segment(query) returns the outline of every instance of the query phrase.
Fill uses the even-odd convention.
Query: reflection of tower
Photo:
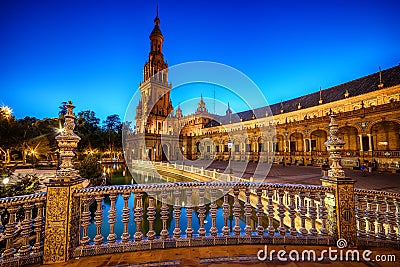
[[[229,101],[228,103],[228,107],[226,111],[226,116],[229,117],[229,123],[232,123],[232,117],[231,119],[232,115],[232,110],[231,112]]]
[[[203,101],[202,94],[199,102],[198,105],[196,112],[196,114],[201,113],[208,113],[208,110],[207,110],[205,102]]]
[[[170,90],[172,86],[168,82],[168,64],[164,60],[162,49],[164,39],[159,26],[161,21],[158,17],[158,9],[157,14],[154,20],[154,27],[149,37],[150,39],[150,49],[148,61],[145,64],[143,70],[143,80],[139,87],[141,91],[141,100],[140,100],[136,110],[136,125],[138,133],[162,133],[165,120],[173,110],[172,103],[170,99]]]
[[[181,118],[182,116],[182,111],[180,107],[180,105],[178,105],[176,112],[176,116],[177,118]]]

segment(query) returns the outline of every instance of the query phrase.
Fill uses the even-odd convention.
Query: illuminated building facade
[[[209,113],[202,97],[194,114],[184,116],[179,106],[174,112],[169,91],[173,86],[168,82],[168,65],[162,53],[163,36],[159,27],[160,21],[157,15],[154,21],[154,28],[150,35],[150,48],[149,58],[143,69],[143,81],[140,85],[141,99],[136,110],[136,128],[133,134],[128,137],[127,155],[135,159],[164,160],[174,161],[181,160],[183,156],[188,159],[201,159],[267,162],[319,166],[328,160],[328,153],[324,144],[329,134],[329,115],[332,111],[338,115],[337,120],[340,126],[340,138],[346,142],[342,155],[342,165],[347,168],[357,167],[364,162],[380,170],[395,171],[400,169],[400,65],[346,83],[270,106],[274,118],[254,114],[267,114],[265,107],[233,114],[229,107],[224,116]],[[135,142],[141,138],[144,142]],[[228,142],[232,143],[228,149]]]

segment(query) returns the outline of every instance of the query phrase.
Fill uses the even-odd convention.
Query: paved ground
[[[269,165],[265,164],[260,164],[249,162],[246,167],[244,163],[234,163],[232,166],[233,174],[240,177],[249,177],[254,176],[256,181],[263,181],[277,183],[287,183],[304,184],[321,185],[322,172],[320,167],[298,166],[292,166],[272,165],[268,174]],[[357,181],[355,185],[356,188],[379,190],[400,193],[400,173],[395,174],[389,173],[381,173],[375,172],[371,173],[367,173],[365,177],[361,176],[361,171],[345,170],[346,176],[353,178]],[[211,170],[215,169],[221,171],[225,171],[225,173],[229,173],[229,168],[226,162],[214,162],[209,165],[205,162],[201,161],[195,161],[194,165],[207,167],[207,169]]]
[[[272,261],[261,261],[257,259],[257,251],[266,249],[263,245],[234,245],[232,246],[199,247],[185,248],[173,248],[165,250],[154,250],[139,252],[135,252],[116,254],[111,254],[79,258],[70,260],[68,263],[45,265],[49,267],[56,267],[67,266],[76,267],[85,266],[89,267],[108,266],[128,267],[139,266],[201,266],[205,267],[220,266],[227,266],[231,267],[242,266],[276,266],[299,267],[307,266],[320,267],[328,265],[342,267],[381,267],[398,266],[400,252],[398,251],[379,248],[375,249],[371,249],[372,253],[369,259],[374,259],[376,255],[395,255],[397,262],[388,262],[382,263],[361,261],[357,262],[332,261],[326,258],[323,262],[302,261],[291,261],[283,262],[276,259]],[[269,245],[266,250],[269,252],[283,250],[288,253],[293,249],[300,252],[300,256],[303,250],[314,250],[317,256],[321,255],[322,250],[328,249],[328,247],[297,246]],[[359,250],[361,255],[364,250]],[[338,249],[335,246],[331,249]]]

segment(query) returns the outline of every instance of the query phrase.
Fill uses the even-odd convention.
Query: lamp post
[[[156,147],[153,148],[154,154],[154,161],[156,161]]]
[[[233,144],[231,140],[229,140],[228,143],[229,154],[228,161],[229,173],[232,174],[233,172],[231,167],[230,160],[231,155],[232,147]]]

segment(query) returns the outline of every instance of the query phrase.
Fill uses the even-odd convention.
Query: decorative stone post
[[[341,156],[340,154],[343,149],[345,142],[338,137],[338,125],[336,121],[336,115],[332,114],[330,116],[331,120],[329,125],[330,131],[330,137],[325,143],[331,159],[332,163],[328,172],[328,176],[322,177],[322,185],[331,187],[335,190],[333,194],[327,194],[327,198],[326,203],[328,207],[328,231],[332,234],[336,235],[339,238],[344,238],[349,245],[356,245],[356,226],[355,211],[354,188],[355,180],[345,177],[345,174],[340,164]]]
[[[43,263],[48,264],[64,262],[69,259],[72,248],[78,244],[79,238],[79,224],[80,214],[79,201],[71,196],[75,189],[82,188],[84,179],[79,176],[73,165],[73,159],[75,155],[74,151],[80,139],[73,131],[75,127],[75,116],[73,113],[73,106],[70,100],[65,107],[67,110],[65,117],[64,127],[62,131],[56,138],[60,151],[60,155],[61,163],[54,179],[52,179],[46,184],[47,188],[46,215]]]

